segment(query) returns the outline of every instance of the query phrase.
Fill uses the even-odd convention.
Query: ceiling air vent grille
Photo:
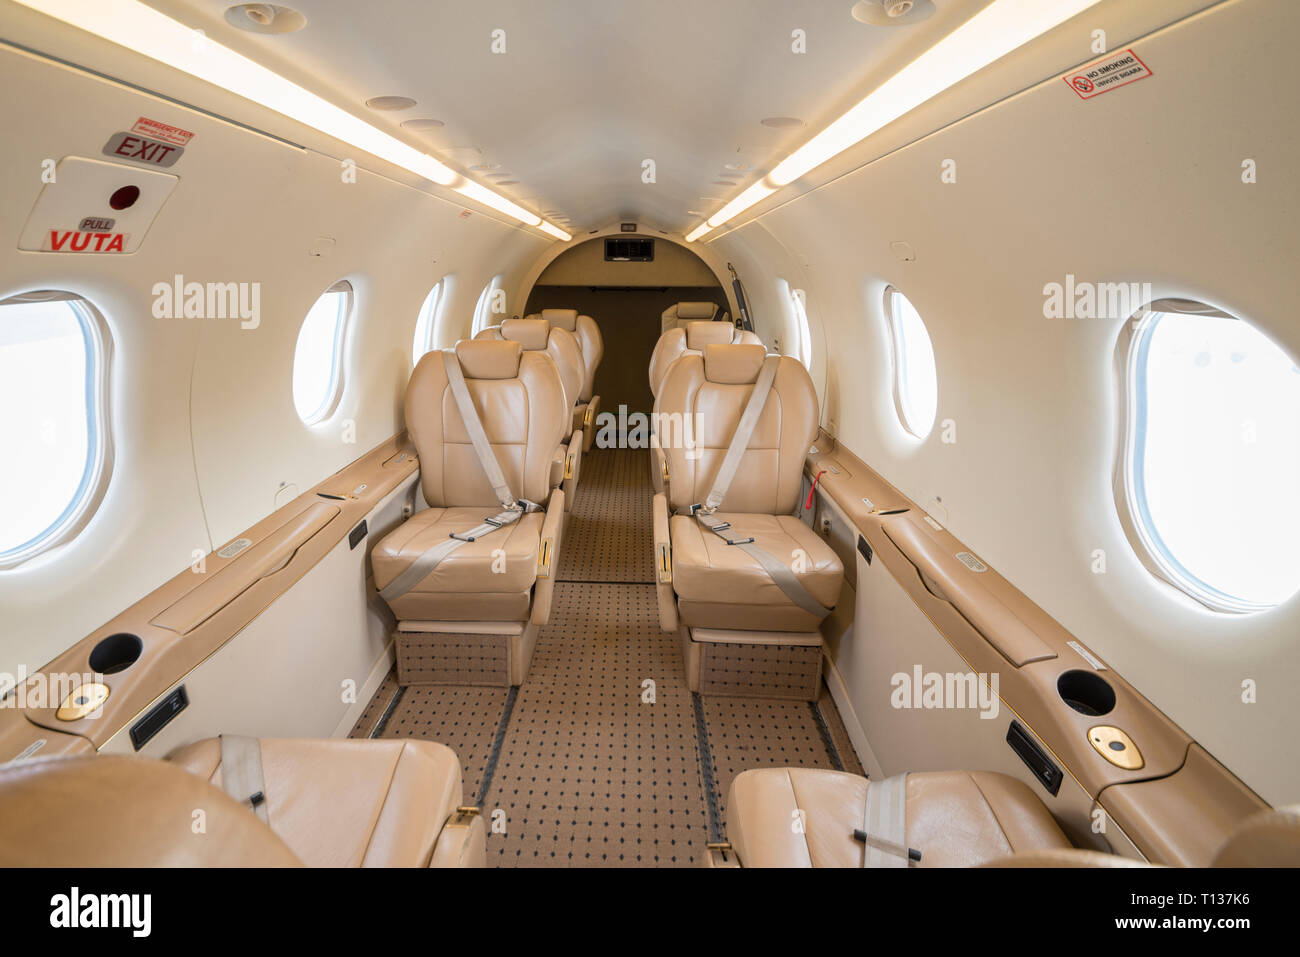
[[[624,239],[606,238],[605,243],[605,262],[652,262],[654,258],[654,239]]]

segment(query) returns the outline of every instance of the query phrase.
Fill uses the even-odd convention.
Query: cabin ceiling
[[[991,0],[934,0],[935,14],[909,26],[871,27],[851,17],[852,0],[565,0],[561,5],[528,0],[413,2],[409,0],[291,0],[308,24],[293,34],[263,35],[236,28],[223,19],[230,0],[147,0],[150,5],[294,80],[576,233],[632,219],[648,228],[680,233],[711,214],[883,79]],[[417,105],[394,113],[370,110],[365,101],[382,96],[409,96]],[[401,127],[403,121],[437,119],[445,125],[423,133]],[[760,122],[771,117],[797,117],[801,127],[775,129]],[[492,31],[505,30],[506,53],[491,53]],[[805,30],[806,53],[792,53],[792,33]],[[654,159],[656,183],[642,182],[642,163]]]

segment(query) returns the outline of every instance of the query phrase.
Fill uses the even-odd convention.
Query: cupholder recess
[[[1088,716],[1099,716],[1109,713],[1115,706],[1116,696],[1112,687],[1103,679],[1093,672],[1078,670],[1071,670],[1060,675],[1057,682],[1058,693],[1064,702],[1075,711]]]
[[[89,666],[94,673],[105,675],[121,672],[139,659],[143,649],[143,642],[137,635],[124,633],[118,633],[105,638],[96,644],[89,657]]]

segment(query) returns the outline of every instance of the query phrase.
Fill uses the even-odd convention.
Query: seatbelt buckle
[[[483,520],[485,524],[488,524],[494,527],[498,528],[502,527],[504,523],[498,522],[494,518],[490,517],[485,517]]]
[[[460,534],[454,533],[449,533],[449,538],[467,543],[471,543],[475,541],[475,537]]]
[[[750,544],[755,542],[755,538],[751,536],[745,539],[740,539],[736,540],[726,539],[726,544],[730,546]]]
[[[694,517],[697,513],[701,513],[705,515],[712,515],[716,510],[716,508],[710,507],[703,503],[689,505],[689,514]]]

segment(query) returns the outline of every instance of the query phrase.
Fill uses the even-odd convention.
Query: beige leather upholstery
[[[485,852],[482,819],[456,815],[462,792],[461,768],[455,754],[443,745],[421,741],[261,739],[260,744],[268,823],[222,791],[220,740],[213,737],[185,747],[168,762],[112,755],[28,761],[0,767],[0,866],[116,867],[411,866],[482,866]]]
[[[546,352],[555,361],[564,391],[566,405],[571,407],[577,404],[585,382],[586,368],[578,341],[572,332],[551,324],[544,319],[507,319],[498,326],[487,327],[476,334],[475,339],[493,339],[519,342],[524,351]]]
[[[572,411],[573,430],[582,429],[584,433],[583,450],[590,451],[596,434],[595,418],[599,411],[600,397],[594,393],[594,382],[596,371],[603,356],[603,338],[595,321],[589,316],[581,315],[574,309],[555,309],[549,308],[526,318],[546,320],[552,326],[572,333],[576,338],[582,354],[584,370],[584,376],[578,400]]]
[[[376,587],[382,590],[426,550],[456,532],[464,532],[501,509],[475,451],[449,388],[442,355],[433,351],[422,358],[413,372],[406,396],[406,425],[419,455],[422,487],[429,508],[418,512],[379,542],[371,554]],[[513,494],[543,505],[548,499],[554,453],[566,433],[568,421],[563,388],[555,363],[545,352],[524,351],[518,341],[470,340],[458,343],[455,350],[486,433]],[[542,514],[525,514],[517,523],[453,551],[410,591],[389,603],[399,620],[526,620],[537,570]],[[495,550],[504,549],[505,563],[492,561]]]
[[[443,827],[462,800],[461,766],[455,754],[445,745],[424,741],[261,739],[260,744],[269,826],[305,865],[324,867],[428,867]],[[215,787],[221,788],[221,749],[217,737],[197,742],[172,756],[172,761]]]
[[[506,319],[499,325],[483,329],[474,338],[517,341],[525,351],[544,352],[555,362],[564,391],[566,408],[575,410],[585,377],[585,367],[578,341],[574,334],[539,318]],[[566,443],[557,448],[552,461],[550,484],[554,487],[564,487],[566,508],[572,510],[580,475],[581,455],[584,448],[583,436],[575,440],[570,436],[582,427],[582,417],[571,411],[566,434]]]
[[[766,768],[744,771],[732,782],[727,805],[727,836],[744,867],[862,867],[864,845],[855,839],[852,831],[863,826],[868,780],[858,775],[818,769]],[[990,772],[951,771],[910,774],[906,786],[906,845],[921,852],[920,867],[952,867],[975,866],[1017,854],[1070,848],[1070,844],[1040,800],[1024,784],[1008,776]],[[803,811],[802,833],[794,825],[796,811]]]
[[[27,761],[0,766],[0,867],[293,867],[302,864],[288,845],[250,811],[219,790],[170,763],[133,757],[91,756]],[[204,833],[194,833],[194,811],[203,810]]]
[[[792,603],[767,573],[750,555],[702,527],[693,517],[678,514],[670,518],[675,590],[681,619],[692,626],[771,631],[808,631],[816,629],[820,620]],[[829,609],[837,603],[843,577],[842,563],[821,536],[792,515],[745,514],[717,511],[713,520],[730,522],[733,530],[727,533],[737,538],[754,537],[756,546],[788,563],[799,549],[806,555],[806,568],[798,577],[812,596]]]
[[[663,380],[671,363],[688,351],[702,354],[706,346],[712,344],[747,344],[762,345],[761,340],[753,333],[738,329],[729,323],[706,321],[688,321],[663,333],[658,341],[652,354],[649,370],[649,379],[652,395],[657,396]]]
[[[594,392],[594,379],[596,371],[603,356],[603,338],[595,321],[590,316],[580,315],[576,309],[548,309],[541,310],[537,317],[547,322],[554,328],[563,329],[575,336],[582,353],[584,368],[584,378],[579,397],[580,402],[590,402]]]
[[[711,302],[691,301],[677,303],[670,307],[661,314],[661,333],[673,328],[686,321],[695,321],[699,320],[710,321],[714,320],[718,312],[718,306]]]
[[[672,581],[682,623],[694,627],[775,631],[812,631],[822,619],[799,607],[778,587],[754,557],[704,529],[689,514],[690,505],[705,501],[741,418],[766,355],[763,345],[736,345],[706,345],[703,355],[684,353],[669,368],[656,403],[659,441],[668,464],[668,504],[671,510]],[[801,486],[804,457],[817,429],[817,404],[813,385],[804,366],[796,359],[781,356],[771,390],[736,475],[714,518],[732,523],[731,538],[754,537],[756,546],[793,568],[800,582],[823,606],[832,607],[838,599],[843,575],[842,563],[822,537],[794,517]],[[690,431],[694,442],[682,440]]]
[[[1300,805],[1291,805],[1259,812],[1251,816],[1239,825],[1215,855],[1212,867],[1300,867]]]

